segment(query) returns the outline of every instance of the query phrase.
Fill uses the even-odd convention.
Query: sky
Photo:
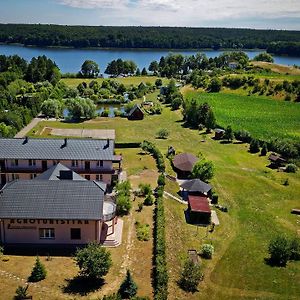
[[[230,28],[234,27],[243,28],[272,29],[279,29],[300,30],[300,0],[183,0],[0,0],[1,6],[0,23],[31,23],[81,25],[118,25],[149,26],[224,27]]]

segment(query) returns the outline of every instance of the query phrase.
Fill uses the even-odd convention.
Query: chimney
[[[103,148],[104,149],[105,149],[109,148],[110,142],[109,138],[107,138],[107,141]]]
[[[71,170],[60,170],[60,172],[59,179],[62,180],[73,180],[73,171]]]
[[[25,136],[25,138],[23,142],[23,144],[27,144],[29,139],[28,136]]]
[[[64,139],[64,144],[61,145],[61,148],[63,148],[67,146],[67,138]]]

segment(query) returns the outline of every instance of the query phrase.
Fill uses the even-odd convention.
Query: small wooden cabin
[[[193,195],[189,195],[188,198],[188,209],[190,220],[191,223],[196,224],[210,224],[211,216],[211,210],[209,204],[208,198],[206,197]]]
[[[215,128],[217,129],[214,129],[215,134],[214,138],[217,140],[219,140],[223,138],[225,131],[225,130],[219,128]]]
[[[139,105],[136,104],[130,111],[127,116],[128,120],[143,120],[144,116],[144,113],[139,106]]]

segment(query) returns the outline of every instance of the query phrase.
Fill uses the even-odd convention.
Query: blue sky
[[[249,0],[245,1],[241,0],[0,0],[1,6],[0,23],[41,23],[91,25],[118,25],[177,26],[208,27],[237,27],[300,30],[300,0]]]

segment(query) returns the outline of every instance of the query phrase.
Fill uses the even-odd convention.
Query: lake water
[[[45,55],[55,61],[58,66],[63,73],[69,72],[74,73],[79,71],[83,62],[88,59],[95,61],[99,64],[100,72],[104,73],[107,64],[113,60],[120,58],[124,60],[133,60],[141,70],[144,67],[148,68],[151,61],[155,60],[159,60],[161,56],[165,56],[169,53],[180,53],[184,55],[191,55],[200,52],[205,53],[209,58],[219,56],[223,51],[206,51],[184,50],[174,50],[170,51],[166,50],[140,50],[134,49],[130,50],[126,49],[107,49],[103,50],[99,49],[71,49],[26,47],[15,45],[0,45],[0,54],[5,55],[12,55],[16,54],[29,61],[33,57],[41,55]],[[289,65],[295,65],[300,66],[300,57],[294,57],[274,56],[275,63]],[[245,51],[250,58],[252,58],[262,51]]]

